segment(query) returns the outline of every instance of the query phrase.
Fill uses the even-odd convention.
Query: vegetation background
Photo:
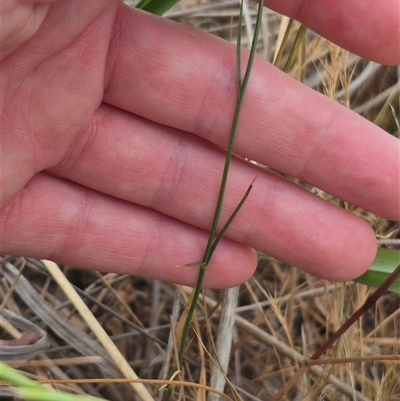
[[[319,279],[260,253],[258,268],[253,278],[240,287],[238,307],[233,332],[233,344],[228,349],[229,362],[224,393],[232,400],[270,400],[298,368],[303,358],[311,355],[365,300],[372,291],[368,286],[354,283],[332,283]],[[111,379],[123,377],[103,347],[98,347],[85,316],[78,312],[64,292],[37,260],[5,256],[2,260],[2,271],[0,275],[0,309],[6,309],[43,330],[51,348],[35,352],[35,359],[23,354],[10,356],[9,362],[39,381],[56,380],[58,388],[74,393],[87,394],[114,401],[140,399],[128,384],[114,383]],[[127,362],[141,379],[149,379],[145,386],[155,399],[161,399],[162,391],[154,379],[168,379],[175,373],[174,358],[166,351],[171,322],[181,313],[187,292],[185,288],[143,278],[78,270],[68,266],[60,266],[71,284],[77,287],[79,294]],[[377,400],[393,401],[400,400],[400,295],[387,292],[323,357],[323,364],[312,367],[293,387],[286,390],[285,400]],[[309,30],[289,74],[310,87],[338,101],[394,135],[399,136],[400,68],[383,66],[362,59],[336,46]],[[212,305],[224,297],[223,291],[205,290],[194,326],[198,335],[192,333],[181,369],[184,373],[182,379],[192,383],[195,387],[177,386],[173,399],[194,400],[217,400],[203,388],[210,384],[210,371],[217,362],[215,356],[221,309]],[[165,17],[193,26],[236,44],[239,1],[181,0]],[[330,196],[317,189],[287,177],[320,196],[363,217],[374,229],[381,247],[400,249],[400,224],[386,220]],[[274,59],[287,25],[288,19],[265,8],[258,53],[270,61]],[[256,17],[256,6],[250,3],[245,10],[242,43],[247,46],[246,32],[251,32]],[[18,323],[11,324],[2,319],[0,327],[1,338],[8,339],[18,336]],[[299,26],[295,22],[278,66],[282,70]],[[4,386],[3,396],[16,399]],[[76,384],[72,379],[86,379],[85,383]]]

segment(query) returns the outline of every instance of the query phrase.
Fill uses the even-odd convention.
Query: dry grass
[[[319,347],[372,292],[366,286],[352,283],[336,284],[324,281],[265,256],[260,256],[258,270],[253,278],[238,289],[238,308],[226,328],[218,328],[219,322],[233,306],[226,300],[221,310],[219,303],[227,293],[205,290],[194,325],[197,335],[191,335],[182,369],[183,379],[193,386],[176,386],[174,398],[185,400],[217,400],[207,390],[212,375],[213,384],[219,381],[215,368],[218,364],[216,354],[225,346],[219,355],[220,364],[227,363],[225,394],[232,400],[269,400],[291,377],[303,360]],[[12,362],[32,377],[43,381],[56,380],[59,387],[77,393],[84,393],[114,401],[138,400],[130,385],[112,380],[121,377],[118,361],[97,342],[85,316],[78,312],[64,293],[37,261],[5,256],[0,280],[0,305],[45,330],[50,348],[41,350],[36,358],[24,361],[24,355],[13,355]],[[65,276],[79,290],[79,294],[118,349],[123,358],[141,379],[148,379],[145,385],[155,399],[161,399],[160,383],[154,379],[169,379],[176,370],[173,341],[168,349],[170,325],[181,313],[186,289],[144,278],[101,274],[62,266]],[[286,391],[285,400],[362,400],[391,401],[400,400],[400,319],[400,296],[388,293],[346,333],[324,357],[321,365],[311,367],[294,386]],[[346,52],[308,31],[304,45],[290,74],[310,86],[341,102],[393,134],[398,135],[396,124],[399,114],[399,88],[397,68],[375,65]],[[168,16],[234,42],[238,8],[237,1],[184,0]],[[328,198],[333,202],[365,218],[375,230],[382,246],[400,247],[400,225],[380,218],[336,199]],[[259,54],[272,61],[286,20],[266,9]],[[3,318],[0,329],[2,338],[18,337],[16,329]],[[291,35],[279,64],[282,69],[293,40]],[[254,23],[255,9],[250,5],[247,23]],[[315,188],[308,188],[321,196],[329,197]],[[233,346],[227,339],[230,333],[233,337]],[[84,383],[73,383],[77,379],[86,379]]]

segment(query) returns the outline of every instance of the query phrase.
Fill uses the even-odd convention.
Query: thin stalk
[[[214,241],[212,245],[211,251],[211,255],[212,255],[216,248],[219,242],[222,238],[228,228],[246,200],[252,189],[256,178],[254,178],[244,195],[227,221]]]
[[[289,381],[276,393],[272,401],[280,401],[283,397],[294,386],[297,381],[318,358],[326,352],[328,348],[332,346],[362,315],[376,304],[380,297],[384,294],[400,275],[400,263],[397,267],[387,278],[365,301],[361,307],[354,312],[338,330],[331,335],[329,339],[316,350],[291,377]]]
[[[182,360],[185,348],[186,341],[194,313],[201,290],[207,265],[208,265],[211,257],[223,235],[247,198],[255,181],[251,183],[248,189],[222,229],[217,237],[215,238],[225,192],[229,169],[233,152],[233,147],[239,119],[242,103],[250,75],[251,70],[255,55],[257,42],[261,26],[263,8],[262,4],[258,6],[257,18],[251,47],[248,61],[243,79],[241,77],[241,70],[240,66],[241,58],[241,31],[243,8],[243,0],[242,0],[240,7],[236,53],[236,63],[237,85],[238,94],[227,148],[225,162],[216,206],[207,244],[202,261],[200,264],[199,273],[196,286],[192,293],[188,314],[183,328],[178,357],[180,364]],[[166,396],[166,400],[170,400],[174,386],[170,385]]]
[[[238,41],[236,55],[236,65],[237,73],[238,93],[235,110],[227,150],[217,203],[211,228],[208,241],[201,266],[200,267],[197,283],[184,327],[179,352],[179,360],[182,360],[183,354],[188,333],[198,298],[201,290],[206,268],[217,243],[214,239],[219,219],[225,192],[229,169],[233,151],[234,142],[238,124],[240,113],[242,103],[249,78],[256,51],[257,40],[261,25],[263,7],[259,4],[256,24],[251,48],[248,62],[243,80],[241,79],[240,72],[241,49],[240,45],[241,41],[241,35],[240,31],[243,6],[243,0],[241,3],[239,19]],[[249,192],[251,186],[238,206],[241,207]],[[233,219],[239,209],[237,207],[228,222],[230,223]],[[224,227],[223,232],[229,227]],[[217,236],[217,241],[221,240]]]
[[[290,35],[290,32],[294,21],[295,20],[291,18],[288,23],[287,27],[285,31],[284,37],[282,39],[280,46],[273,63],[276,68],[279,64],[280,60],[281,60],[284,49]]]
[[[294,62],[301,44],[304,38],[305,34],[307,30],[307,26],[301,25],[298,31],[292,48],[285,66],[283,71],[287,73],[291,68]]]
[[[243,205],[251,191],[253,187],[256,178],[254,178],[243,196],[233,212],[230,216],[225,224],[213,242],[211,247],[211,251],[210,255],[211,257],[221,239]],[[180,265],[177,267],[184,267],[201,266],[205,265],[203,261],[198,261]]]

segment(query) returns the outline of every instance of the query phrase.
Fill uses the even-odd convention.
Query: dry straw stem
[[[102,362],[102,358],[97,356],[83,356],[81,357],[59,358],[40,360],[31,360],[24,363],[24,367],[50,367],[55,365],[60,366],[68,366],[77,365],[81,366],[85,364],[94,364]],[[65,379],[66,382],[70,379]]]
[[[4,340],[0,340],[0,360],[4,362],[11,363],[15,366],[35,357],[35,356],[44,352],[47,350],[47,333],[39,327],[28,320],[4,308],[0,313],[0,327],[8,331],[15,339],[11,341]],[[25,333],[23,334],[16,329],[22,330]]]
[[[306,361],[305,357],[273,336],[264,331],[240,316],[235,316],[235,325],[240,328],[261,342],[275,348],[277,352],[287,357],[300,365]],[[333,375],[329,375],[327,379],[328,382],[336,387],[338,391],[348,396],[352,397],[354,393],[358,401],[370,401],[368,398],[359,392],[354,390],[349,386]],[[309,371],[315,376],[320,377],[323,373],[323,369],[319,366],[313,365],[309,367]],[[202,295],[201,295],[208,307],[212,309],[216,307],[218,303],[211,299]],[[191,289],[187,287],[184,287],[187,292],[190,293]]]
[[[84,383],[100,384],[104,383],[111,384],[121,384],[125,383],[130,384],[137,384],[160,385],[170,385],[172,384],[178,386],[189,387],[204,390],[202,391],[212,392],[216,394],[223,399],[230,401],[234,401],[229,396],[212,388],[212,387],[196,383],[186,381],[178,380],[145,379],[117,379],[109,378],[105,379],[101,378],[93,379],[80,379],[58,380],[40,380],[40,383],[45,384],[86,384]]]
[[[225,291],[224,292],[221,308],[216,345],[216,357],[218,361],[218,367],[215,363],[212,365],[210,381],[212,387],[221,391],[224,389],[226,381],[226,374],[228,367],[233,338],[233,330],[239,293],[239,287],[234,287]],[[217,397],[212,393],[209,394],[208,401],[218,401]]]
[[[115,363],[127,379],[138,379],[138,377],[131,367],[110,338],[104,329],[74,289],[57,264],[51,261],[43,260],[43,263],[60,287],[71,301],[84,320],[91,329],[99,341],[107,351]],[[130,384],[143,401],[155,401],[142,382],[135,382]]]

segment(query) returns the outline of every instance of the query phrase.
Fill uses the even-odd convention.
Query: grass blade
[[[238,79],[239,84],[238,95],[229,140],[223,173],[222,175],[219,194],[207,245],[204,255],[202,264],[200,268],[197,284],[194,293],[193,300],[190,306],[187,319],[185,324],[181,343],[179,351],[179,360],[182,360],[187,336],[195,308],[201,289],[205,271],[215,247],[213,245],[220,214],[228,176],[229,168],[232,156],[235,136],[239,119],[241,107],[251,70],[256,50],[256,46],[259,32],[261,27],[262,13],[263,6],[261,4],[258,9],[257,20],[248,62],[243,80]],[[237,53],[237,65],[240,65],[240,49],[238,45],[239,50]],[[239,207],[248,195],[246,192],[244,199],[240,202]],[[234,212],[235,215],[239,209],[237,207]],[[241,28],[241,20],[239,20],[239,28]],[[223,228],[227,230],[227,226]],[[248,191],[251,189],[252,184]]]
[[[211,251],[211,255],[215,250],[219,242],[222,238],[226,231],[237,214],[243,205],[249,195],[251,190],[254,186],[255,178],[254,178],[244,195],[227,221],[214,241],[212,245]]]
[[[371,286],[378,287],[383,283],[400,263],[400,250],[393,250],[389,249],[379,248],[377,254],[376,258],[372,265],[367,272],[360,276],[355,281]],[[400,294],[400,276],[394,282],[387,290]]]
[[[303,25],[301,25],[298,31],[296,36],[295,41],[289,55],[288,59],[284,68],[284,72],[288,73],[290,70],[295,61],[297,55],[303,40],[307,31],[307,27]]]
[[[178,0],[139,0],[135,5],[136,8],[161,16],[162,15],[171,8],[177,3],[180,1]]]
[[[7,382],[15,386],[14,392],[24,399],[33,401],[38,400],[43,401],[47,400],[68,401],[101,401],[100,399],[89,396],[75,395],[59,391],[42,385],[28,378],[0,361],[0,380]]]
[[[240,48],[241,38],[242,14],[243,5],[241,1],[240,16],[238,26],[238,38],[236,56],[237,81],[238,89],[237,99],[226,154],[224,167],[221,179],[220,189],[208,240],[203,259],[200,265],[198,278],[196,286],[192,293],[190,305],[182,332],[178,355],[179,362],[182,362],[187,338],[196,306],[201,290],[206,268],[215,249],[222,236],[243,204],[249,194],[254,182],[253,181],[218,236],[215,238],[227,182],[228,174],[233,151],[233,147],[239,119],[241,107],[255,56],[258,37],[261,27],[263,6],[259,4],[253,39],[244,77],[242,81],[241,76],[240,67],[241,55]],[[165,399],[169,400],[172,394],[173,388],[174,387],[170,386]]]

